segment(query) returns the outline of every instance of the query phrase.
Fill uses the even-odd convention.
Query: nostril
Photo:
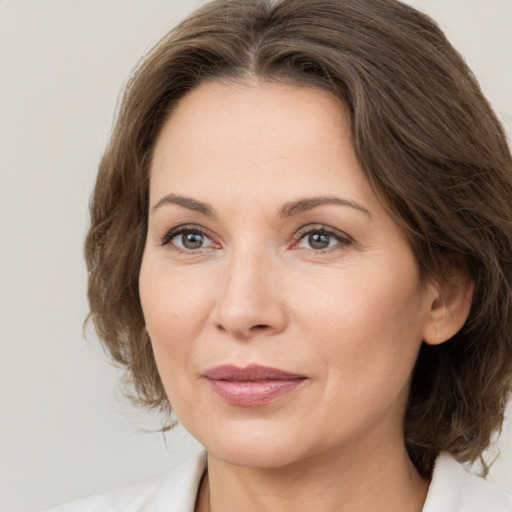
[[[267,328],[270,326],[263,324],[260,324],[253,326],[252,330],[253,329],[258,330],[262,330]]]

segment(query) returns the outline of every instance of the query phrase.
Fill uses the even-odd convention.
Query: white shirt
[[[45,512],[193,512],[199,484],[206,466],[206,452],[200,452],[166,475],[138,485],[83,499],[59,506]],[[512,494],[496,487],[479,477],[472,475],[449,455],[441,455],[436,462],[423,512],[512,512]]]

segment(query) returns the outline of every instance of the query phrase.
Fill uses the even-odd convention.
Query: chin
[[[216,435],[210,430],[203,436],[193,434],[205,448],[209,454],[227,463],[243,467],[254,467],[271,469],[283,467],[298,461],[306,456],[303,443],[290,434],[289,429],[270,429],[260,428],[256,425],[247,426],[242,424],[237,428],[226,428]]]
[[[284,467],[292,464],[301,459],[289,446],[276,448],[274,445],[265,447],[247,443],[243,445],[234,442],[231,446],[214,446],[212,450],[207,449],[208,453],[229,464],[242,467],[248,467],[266,469],[275,469]]]

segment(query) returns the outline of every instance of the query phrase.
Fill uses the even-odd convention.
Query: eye
[[[171,230],[164,238],[161,243],[161,245],[166,245],[171,244],[177,248],[182,250],[191,251],[208,248],[214,246],[212,239],[205,233],[199,229],[185,226]]]
[[[315,233],[310,233],[304,236],[298,246],[304,246],[305,243],[309,245],[309,247],[314,249],[319,250],[325,249],[333,245],[336,241],[332,235],[328,233],[322,232],[313,232]]]
[[[324,251],[333,248],[347,245],[353,241],[348,235],[325,227],[303,230],[298,235],[299,240],[296,246],[297,248],[306,249],[310,249],[316,251]]]

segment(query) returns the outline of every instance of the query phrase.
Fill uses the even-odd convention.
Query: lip
[[[290,373],[279,369],[258,365],[252,365],[242,368],[231,365],[222,365],[205,371],[203,375],[207,381],[211,390],[227,403],[238,406],[253,407],[269,404],[278,398],[291,392],[298,388],[307,378],[303,375]]]

